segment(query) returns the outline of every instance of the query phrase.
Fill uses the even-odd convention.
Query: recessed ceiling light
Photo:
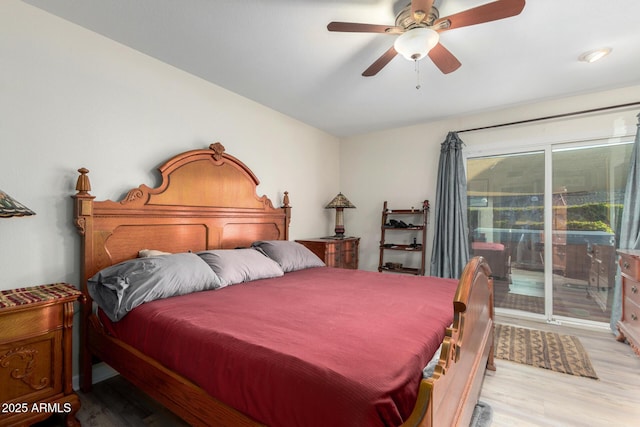
[[[586,52],[580,55],[578,59],[583,62],[592,63],[601,59],[611,53],[612,49],[608,47],[606,48],[602,48]]]

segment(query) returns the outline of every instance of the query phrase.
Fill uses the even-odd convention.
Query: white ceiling
[[[345,136],[424,122],[599,90],[640,84],[640,0],[529,0],[520,16],[443,32],[439,41],[462,62],[462,68],[444,76],[428,58],[419,62],[420,90],[416,89],[417,77],[413,63],[398,56],[375,77],[362,77],[361,73],[394,43],[394,35],[328,32],[326,26],[331,20],[393,25],[396,13],[411,0],[190,0],[23,0],[31,4],[334,135]],[[491,0],[435,0],[441,17],[485,3]],[[576,60],[582,52],[605,46],[613,47],[612,53],[600,62],[589,64]]]

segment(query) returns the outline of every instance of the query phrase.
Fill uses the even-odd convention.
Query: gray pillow
[[[123,318],[129,311],[143,303],[158,299],[221,287],[221,281],[202,259],[193,253],[180,253],[174,254],[133,259],[105,268],[88,280],[88,290],[91,296],[113,322]]]
[[[260,249],[270,258],[275,261],[280,265],[284,272],[289,272],[314,267],[326,266],[321,259],[305,246],[297,242],[281,240],[270,240],[268,241],[256,241],[251,245]]]
[[[284,273],[281,267],[277,263],[258,251],[252,248],[245,248],[243,249],[224,249],[204,251],[197,253],[211,268],[221,280],[223,287],[233,284],[255,280],[282,276]]]

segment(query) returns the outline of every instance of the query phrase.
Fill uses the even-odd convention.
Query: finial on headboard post
[[[289,240],[289,229],[291,218],[291,209],[288,190],[284,192],[284,193],[282,210],[283,208],[285,212],[285,214],[284,239],[285,240]]]
[[[89,172],[89,170],[85,168],[81,168],[77,170],[80,174],[77,180],[76,187],[75,189],[78,191],[78,195],[88,195],[90,190],[91,190],[91,186],[89,178],[87,175]]]
[[[225,148],[220,142],[217,142],[210,144],[209,149],[213,150],[214,152],[213,156],[214,160],[219,161],[222,156],[225,150]]]
[[[89,192],[91,189],[90,181],[88,176],[89,170],[85,168],[81,168],[77,170],[80,174],[77,180],[76,187],[77,193],[71,197],[74,199],[74,222],[78,231],[81,235],[85,234],[87,226],[87,218],[92,215],[92,203],[95,196],[92,196]]]

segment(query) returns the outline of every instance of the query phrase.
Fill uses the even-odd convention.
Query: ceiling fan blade
[[[411,10],[412,14],[417,22],[420,22],[426,18],[429,14],[433,5],[434,0],[411,0]]]
[[[489,22],[515,16],[521,13],[525,5],[525,0],[498,0],[487,4],[479,6],[439,19],[434,22],[433,27],[440,27],[441,31]],[[448,22],[448,25],[439,25]]]
[[[346,22],[330,22],[327,26],[328,31],[343,32],[353,32],[378,33],[399,34],[405,31],[403,27],[394,26],[356,23]]]
[[[362,73],[362,76],[368,77],[376,75],[381,69],[385,66],[397,55],[397,51],[395,49],[392,45],[389,50],[388,50],[380,57],[370,66]]]
[[[447,74],[452,72],[458,69],[462,65],[455,56],[440,43],[438,43],[429,51],[428,55],[435,65],[440,69],[442,73]]]

